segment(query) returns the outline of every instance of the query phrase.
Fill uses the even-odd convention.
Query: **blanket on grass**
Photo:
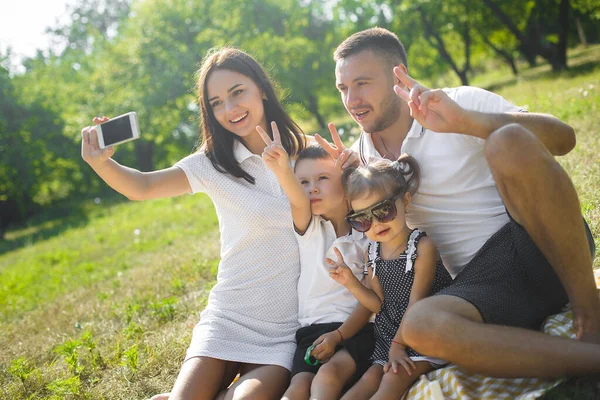
[[[450,365],[444,368],[439,369],[422,376],[418,382],[414,384],[405,397],[406,400],[437,400],[452,399],[469,400],[486,399],[490,400],[505,399],[525,400],[536,399],[547,391],[561,383],[565,379],[546,380],[531,378],[506,379],[486,377],[481,375],[468,373],[455,365]],[[572,313],[568,308],[561,313],[548,317],[543,326],[543,331],[547,334],[575,339],[575,334],[572,328]]]
[[[531,378],[505,379],[487,377],[476,374],[471,374],[454,365],[450,365],[444,368],[434,371],[422,376],[418,382],[414,384],[403,399],[410,400],[441,400],[448,399],[475,400],[479,399],[486,400],[506,399],[525,400],[535,399],[542,396],[545,392],[555,387],[564,381],[564,379],[546,380]],[[575,334],[572,328],[572,312],[567,308],[560,313],[547,318],[542,329],[546,334],[565,337],[575,339]],[[600,268],[594,271],[597,286],[600,290]]]

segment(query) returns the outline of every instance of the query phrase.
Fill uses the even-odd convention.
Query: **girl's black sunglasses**
[[[397,193],[391,197],[383,200],[369,207],[358,212],[351,213],[347,215],[346,220],[351,227],[357,231],[362,232],[368,231],[371,227],[373,218],[374,218],[383,223],[391,222],[397,216],[396,200],[404,195],[404,193]]]

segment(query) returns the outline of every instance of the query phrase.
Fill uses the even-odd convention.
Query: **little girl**
[[[399,329],[404,313],[411,304],[440,290],[450,284],[452,279],[442,263],[434,243],[422,232],[417,229],[410,229],[406,224],[405,211],[418,187],[420,179],[420,172],[417,160],[404,154],[398,161],[377,160],[364,167],[346,169],[343,175],[343,183],[346,195],[354,211],[347,216],[347,221],[353,229],[362,232],[373,242],[368,251],[367,275],[363,285],[345,265],[342,255],[337,251],[337,261],[326,260],[332,267],[330,273],[333,279],[347,287],[363,306],[377,314],[375,320],[375,349],[371,358],[372,365],[363,376],[345,395],[342,399],[400,399],[420,375],[444,364],[444,360],[434,359],[417,353],[405,345]]]

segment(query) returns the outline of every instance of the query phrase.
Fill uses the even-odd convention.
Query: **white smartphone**
[[[96,126],[99,145],[101,149],[111,146],[134,140],[140,137],[140,134],[136,112],[130,112],[111,119],[101,124]]]

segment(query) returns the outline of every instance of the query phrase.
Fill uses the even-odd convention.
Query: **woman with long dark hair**
[[[202,140],[198,150],[167,169],[145,173],[121,165],[110,158],[114,152],[113,148],[99,149],[95,127],[82,129],[82,157],[108,185],[132,200],[140,200],[203,192],[211,197],[218,215],[221,237],[221,259],[216,283],[210,293],[208,302],[196,327],[180,373],[170,395],[160,395],[155,398],[184,399],[245,398],[278,399],[286,389],[295,348],[294,335],[298,327],[297,310],[297,281],[299,274],[299,257],[297,243],[290,227],[291,215],[289,203],[272,172],[265,165],[261,158],[265,145],[255,127],[260,126],[272,136],[269,122],[275,121],[280,130],[282,145],[293,158],[305,147],[305,136],[284,110],[275,93],[271,82],[259,64],[246,53],[231,47],[208,52],[198,73],[198,97],[201,115]],[[227,389],[239,372],[241,378]],[[102,123],[107,118],[96,118],[94,124]]]

